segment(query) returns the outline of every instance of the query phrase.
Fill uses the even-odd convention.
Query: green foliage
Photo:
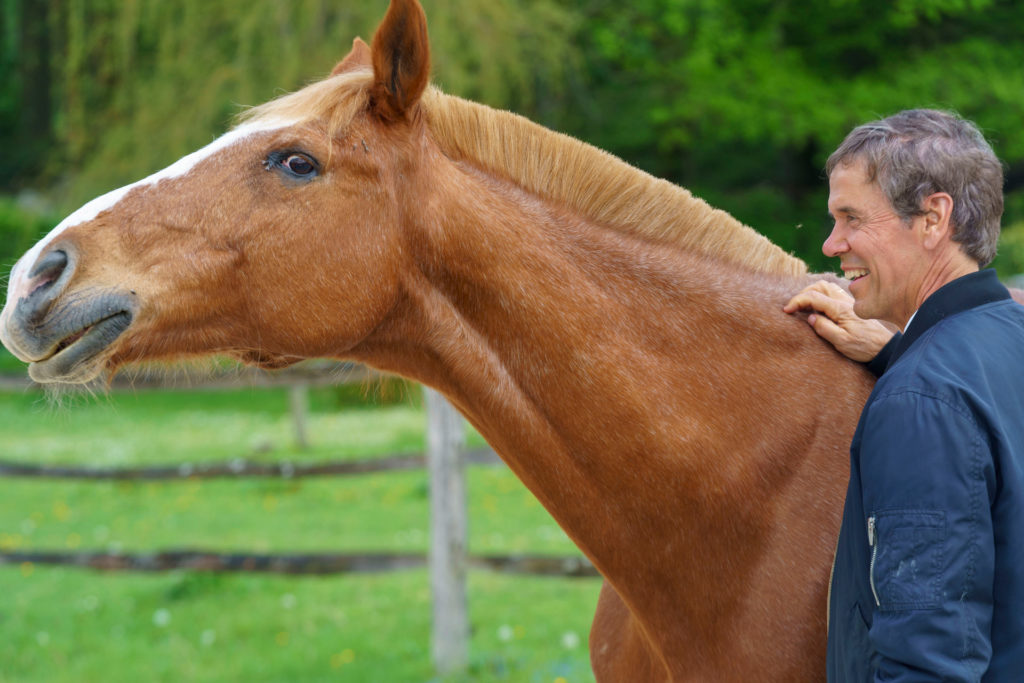
[[[433,81],[445,91],[497,107],[532,113],[542,107],[541,97],[554,90],[575,66],[578,59],[574,46],[565,39],[580,27],[579,15],[555,0],[424,0],[422,4],[427,15],[430,34]],[[372,7],[380,19],[383,6]]]
[[[55,224],[55,219],[24,208],[9,198],[0,197],[0,263],[7,265],[12,265],[22,253],[30,247]]]
[[[1011,278],[1016,278],[1015,286],[1024,288],[1024,281],[1020,280],[1024,272],[1024,221],[1003,228],[1000,239],[998,255],[993,264],[1001,278],[1005,281]]]
[[[608,62],[602,67],[635,84],[629,92],[644,97],[651,145],[674,148],[730,142],[756,142],[778,148],[820,143],[823,155],[853,126],[880,113],[915,106],[950,106],[1004,137],[1003,152],[1016,158],[1024,152],[1024,134],[1007,124],[1024,105],[1024,74],[1016,67],[1024,39],[1014,28],[1024,19],[1024,6],[1009,2],[841,0],[816,3],[781,3],[764,0],[642,0],[629,4],[594,2],[590,48]]]
[[[4,301],[6,297],[7,280],[6,275],[21,255],[56,224],[57,219],[28,209],[19,205],[10,198],[0,196],[0,275],[0,301]]]
[[[820,262],[820,240],[793,239],[794,223],[820,222],[825,202],[809,214],[804,200],[824,185],[821,169],[827,156],[854,125],[909,107],[953,108],[980,125],[1011,169],[1024,165],[1024,73],[1019,66],[1024,49],[1024,5],[1003,0],[833,0],[811,3],[776,2],[772,0],[639,0],[628,4],[594,0],[583,4],[587,19],[580,37],[587,73],[580,86],[591,106],[567,114],[563,124],[607,145],[639,166],[685,185],[715,188],[721,207],[739,214],[752,186],[764,187],[792,205],[784,220],[753,216],[747,221],[777,242],[810,260]]]
[[[326,75],[348,51],[355,35],[369,39],[388,6],[384,1],[360,3],[325,0],[242,0],[153,2],[142,0],[61,0],[41,19],[52,44],[50,97],[56,105],[50,130],[56,144],[40,179],[43,185],[65,180],[57,203],[64,212],[103,192],[140,178],[203,145],[226,128],[244,105],[254,105]],[[437,4],[425,1],[430,23],[436,80],[452,91],[496,106],[531,105],[537,86],[556,77],[571,63],[570,48],[561,37],[573,28],[573,14],[551,0],[512,1],[451,0]],[[16,108],[25,104],[26,68],[17,69],[16,48],[24,48],[23,62],[36,53],[31,43],[6,43],[0,54],[0,75],[11,73],[12,79],[0,84],[0,122],[17,116]],[[17,37],[11,26],[19,22],[25,6],[18,0],[0,0],[8,20],[1,29]],[[0,189],[23,185],[0,167]]]

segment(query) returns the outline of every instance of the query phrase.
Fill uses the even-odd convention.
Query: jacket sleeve
[[[902,338],[901,332],[896,332],[893,336],[872,360],[868,361],[866,365],[869,371],[877,377],[882,376],[887,368],[896,348]]]
[[[874,603],[869,639],[875,654],[871,664],[877,681],[979,681],[991,660],[992,589],[995,564],[991,504],[996,479],[987,440],[970,412],[962,405],[916,391],[900,391],[878,397],[869,407],[860,460],[865,513],[869,516],[864,521],[872,559],[868,569]]]

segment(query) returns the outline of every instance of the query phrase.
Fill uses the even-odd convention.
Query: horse
[[[426,18],[417,0],[393,0],[371,43],[358,39],[325,79],[252,109],[223,137],[148,178],[95,199],[65,219],[15,264],[0,321],[0,338],[39,382],[87,383],[135,362],[226,354],[264,368],[278,368],[312,357],[347,358],[439,389],[461,411],[547,509],[604,577],[589,640],[592,668],[599,681],[818,681],[824,673],[828,581],[848,471],[848,445],[874,379],[862,367],[842,358],[782,305],[818,275],[749,227],[677,186],[633,168],[610,154],[514,115],[442,93],[430,84]]]

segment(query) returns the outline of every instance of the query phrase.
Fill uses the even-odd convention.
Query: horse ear
[[[356,37],[353,42],[352,48],[348,55],[339,62],[331,72],[331,76],[361,69],[372,67],[372,60],[370,48],[365,41],[358,37]]]
[[[430,66],[428,38],[425,13],[417,0],[392,0],[388,11],[372,40],[372,60],[375,82],[370,92],[371,107],[383,120],[394,121],[404,119],[418,101],[428,83]]]

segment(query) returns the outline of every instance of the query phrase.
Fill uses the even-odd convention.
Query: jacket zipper
[[[869,571],[869,580],[871,589],[876,605],[880,608],[880,602],[875,583],[874,570],[878,551],[876,529],[876,520],[875,516],[870,516],[867,521],[868,544],[872,548]]]

